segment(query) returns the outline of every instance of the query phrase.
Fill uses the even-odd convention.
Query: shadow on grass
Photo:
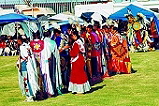
[[[114,72],[110,72],[109,74],[110,76],[114,76],[118,74],[120,75],[124,74],[128,74],[129,73],[119,72],[121,73]],[[136,73],[138,71],[132,68],[131,69],[131,73],[130,74]]]
[[[93,92],[103,88],[103,87],[107,85],[105,83],[104,85],[93,87],[92,87],[90,91],[85,94],[93,93]]]
[[[62,90],[62,94],[66,94],[70,93],[68,90],[68,88],[63,88]]]
[[[90,85],[93,86],[96,84],[103,82],[103,80],[100,76],[99,78],[95,77],[93,79],[92,77],[89,81]]]
[[[138,71],[132,68],[131,71],[131,73],[136,73]]]

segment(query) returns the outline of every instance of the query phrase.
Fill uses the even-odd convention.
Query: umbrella
[[[85,20],[87,22],[91,22],[92,18],[91,16],[92,16],[94,12],[86,12],[81,14],[81,18]]]
[[[74,17],[75,16],[62,13],[58,13],[60,14],[57,14],[49,18],[49,19],[56,20],[65,21],[71,18],[74,19]]]
[[[106,17],[105,17],[101,14],[97,12],[85,12],[81,14],[81,18],[88,22],[92,22],[90,21],[92,20],[104,23],[106,21]]]
[[[76,17],[75,15],[74,19],[71,18],[68,20],[70,24],[84,24],[84,20],[79,17]]]

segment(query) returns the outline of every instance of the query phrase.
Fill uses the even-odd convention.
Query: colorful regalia
[[[128,23],[127,28],[128,26],[127,34],[128,42],[130,51],[133,52],[140,51],[144,51],[144,52],[149,50],[150,46],[149,48],[149,43],[153,43],[152,42],[149,36],[148,31],[148,26],[150,23],[142,13],[137,13],[137,16],[135,17],[130,14],[126,15],[126,16],[128,19]]]
[[[69,53],[68,49],[64,50],[62,50],[64,46],[68,46],[69,40],[69,39],[68,35],[66,35],[60,34],[62,35],[58,36],[53,35],[52,39],[55,40],[55,41],[57,45],[58,50],[62,52],[60,52],[60,57],[61,65],[60,63],[62,75],[62,81],[65,89],[67,89],[69,82],[69,72],[70,68],[68,62],[69,64],[70,56],[69,58]]]
[[[36,97],[37,100],[42,100],[47,98],[47,96],[44,90],[43,83],[42,75],[41,68],[41,52],[44,48],[44,41],[39,39],[35,39],[31,41],[30,44],[31,47],[36,60],[36,63],[37,67],[36,65],[38,77],[38,83],[40,90],[37,92]]]
[[[107,39],[105,35],[107,33],[103,33],[103,30],[99,29],[97,29],[96,32],[100,40],[100,51],[99,62],[100,60],[99,64],[100,62],[99,68],[102,78],[105,78],[109,76],[108,74],[107,65],[107,56],[108,50]]]
[[[111,56],[112,54],[111,60],[112,68],[111,66],[111,71],[113,72],[120,73],[124,73],[126,74],[131,73],[131,64],[129,55],[128,50],[126,38],[122,37],[119,33],[116,32],[115,34],[112,34],[112,36],[110,44]]]
[[[102,44],[101,48],[102,46],[102,54],[101,52],[102,60],[102,70],[103,78],[108,77],[109,77],[108,67],[108,63],[110,62],[108,62],[110,58],[109,53],[110,55],[109,50],[108,40],[108,36],[109,34],[104,30],[102,30],[103,39]]]
[[[97,80],[96,81],[101,79],[101,45],[99,36],[94,32],[92,32],[94,31],[90,32],[88,38],[92,47],[91,52],[91,59],[92,73],[93,78],[92,79],[93,81]]]
[[[71,93],[83,93],[89,91],[91,89],[90,85],[88,81],[87,75],[84,66],[85,68],[85,60],[84,55],[85,51],[84,42],[83,44],[84,40],[81,38],[78,39],[78,40],[74,42],[72,48],[70,52],[71,60],[71,68],[70,79],[69,86],[68,90],[71,91],[73,92]]]
[[[112,61],[111,56],[111,48],[110,50],[111,46],[110,47],[111,38],[112,34],[109,32],[108,31],[104,31],[104,37],[103,41],[104,45],[104,50],[106,57],[107,64],[108,74],[109,75],[111,71],[112,67],[112,66],[111,59]],[[108,30],[108,29],[107,28],[107,30]]]
[[[60,63],[60,59],[59,52],[57,48],[56,42],[47,37],[45,37],[44,40],[44,48],[41,52],[41,69],[42,73],[43,81],[45,92],[47,92],[49,96],[58,95],[56,94],[61,94],[61,89],[62,83],[61,74]]]
[[[20,57],[19,62],[18,64],[20,65],[19,70],[19,85],[21,89],[23,94],[27,97],[27,101],[32,101],[33,99],[33,97],[35,97],[37,92],[39,89],[38,82],[38,78],[36,66],[35,58],[30,47],[27,43],[22,43],[20,46]]]

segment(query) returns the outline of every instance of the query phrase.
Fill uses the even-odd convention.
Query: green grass
[[[0,59],[0,106],[159,106],[159,51],[154,51],[156,52],[136,53],[131,54],[130,53],[133,66],[133,68],[138,71],[137,72],[132,74],[118,75],[105,79],[103,82],[96,85],[92,87],[93,92],[82,96],[76,96],[70,93],[66,94],[53,98],[49,98],[49,99],[37,102],[32,102],[28,103],[22,101],[26,98],[25,97],[21,95],[21,92],[18,86],[18,74],[15,65],[17,58],[18,57],[5,57],[1,56]]]

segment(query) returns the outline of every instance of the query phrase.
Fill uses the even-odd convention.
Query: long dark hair
[[[23,43],[28,43],[29,41],[29,39],[24,35],[22,35],[20,41],[21,39],[22,43],[25,42]]]
[[[78,33],[78,31],[72,31],[72,34],[70,34],[70,37],[74,35],[77,36],[77,39],[81,38],[80,37]]]
[[[72,31],[72,34],[69,35],[70,40],[68,41],[70,41],[69,44],[71,45],[76,41],[71,38],[73,35],[77,36],[77,41],[80,37],[78,33],[78,31]]]
[[[50,37],[51,35],[51,31],[49,30],[47,30],[43,33],[44,37]]]
[[[89,28],[94,32],[96,31],[93,29],[93,25],[88,25],[87,28]]]
[[[33,33],[33,39],[40,39],[40,34],[39,30],[35,33]]]

